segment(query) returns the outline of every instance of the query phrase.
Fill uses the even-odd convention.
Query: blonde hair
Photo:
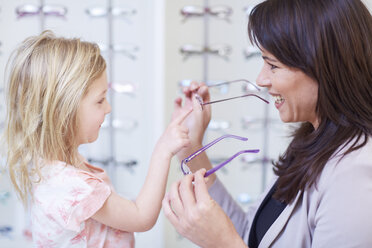
[[[78,128],[77,123],[77,110],[81,100],[87,92],[92,82],[100,76],[106,70],[106,64],[97,45],[92,43],[84,42],[79,39],[58,38],[50,31],[44,31],[41,35],[27,38],[13,53],[6,68],[9,73],[7,93],[7,113],[5,134],[7,163],[11,180],[19,196],[27,206],[27,198],[31,191],[33,177],[37,175],[38,180],[42,179],[40,171],[43,161],[59,160],[77,166],[81,163],[77,151],[78,145],[75,139]]]

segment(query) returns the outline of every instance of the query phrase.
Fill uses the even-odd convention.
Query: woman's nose
[[[265,75],[264,68],[262,68],[262,69],[256,80],[257,85],[261,87],[270,87],[271,85],[270,79]]]

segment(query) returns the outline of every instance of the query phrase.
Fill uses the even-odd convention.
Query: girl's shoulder
[[[74,166],[61,161],[53,161],[48,163],[44,163],[40,170],[43,181],[49,183],[55,181],[64,180],[62,181],[69,180],[81,180],[85,181],[88,179],[94,179],[99,181],[103,180],[97,175],[98,173],[81,169]],[[100,168],[91,167],[97,170]],[[98,171],[103,173],[103,170]]]
[[[111,193],[111,187],[103,179],[90,172],[76,168],[59,161],[46,164],[42,167],[41,172],[43,179],[33,185],[33,199],[32,203],[33,214],[43,219],[49,223],[58,223],[58,225],[70,230],[79,231],[81,223],[91,217],[97,210],[101,208],[104,203]]]
[[[105,195],[111,191],[110,185],[103,179],[96,174],[95,173],[80,169],[60,161],[54,161],[44,165],[41,169],[41,180],[34,181],[33,186],[33,197],[40,200],[44,199],[50,202],[51,198],[70,198],[71,195],[75,195],[76,197],[83,198],[93,193],[91,192],[102,193]]]

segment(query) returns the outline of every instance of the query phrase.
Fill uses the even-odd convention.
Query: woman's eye
[[[268,64],[270,65],[270,69],[272,70],[278,68],[278,67],[272,64]]]
[[[105,99],[104,98],[102,99],[97,103],[102,104],[103,103]]]

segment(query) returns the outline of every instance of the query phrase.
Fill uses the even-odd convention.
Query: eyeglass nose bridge
[[[228,134],[227,134],[220,137],[201,148],[192,154],[181,161],[181,169],[184,175],[187,175],[192,173],[190,169],[186,164],[189,162],[201,153],[203,152],[215,144],[223,139],[228,138],[232,138],[244,141],[248,140],[249,139],[244,137]],[[260,149],[253,149],[251,150],[243,150],[238,152],[225,161],[216,166],[209,170],[205,173],[204,177],[207,177],[215,172],[231,161],[238,156],[244,153],[258,153]]]

